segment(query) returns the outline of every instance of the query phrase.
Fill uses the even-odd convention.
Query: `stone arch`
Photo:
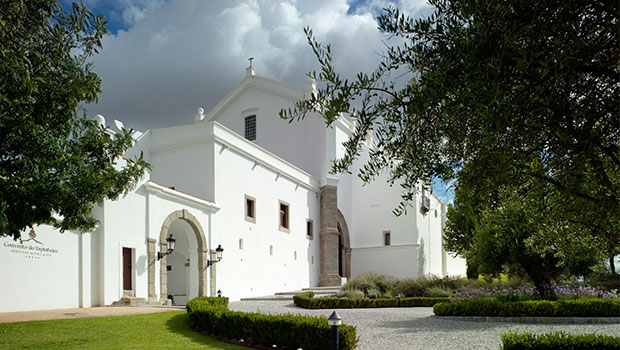
[[[339,247],[340,251],[340,258],[341,256],[340,264],[342,264],[342,277],[351,278],[351,252],[350,237],[348,227],[344,216],[338,208],[337,210],[337,225],[339,233],[340,242],[342,243],[342,247]]]
[[[166,238],[171,225],[175,220],[182,220],[190,226],[195,235],[198,246],[198,296],[207,296],[206,275],[206,263],[208,255],[207,242],[202,227],[197,218],[190,213],[185,209],[177,210],[167,216],[162,225],[159,239],[160,251],[164,252],[167,248]],[[160,261],[160,301],[167,302],[167,263],[165,255]]]

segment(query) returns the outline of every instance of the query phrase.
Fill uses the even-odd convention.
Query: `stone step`
[[[339,286],[326,286],[322,287],[318,287],[302,288],[303,291],[311,291],[326,290],[330,290],[340,291],[341,287]]]
[[[281,295],[289,295],[291,296],[312,291],[313,292],[315,296],[322,295],[331,295],[335,294],[339,292],[339,290],[311,290],[305,290],[301,291],[281,292],[276,293],[274,294],[278,296]]]
[[[134,297],[124,296],[118,301],[113,302],[112,306],[143,306],[147,304],[145,298]]]
[[[255,297],[243,298],[239,299],[242,301],[270,301],[289,300],[293,300],[293,296],[310,291],[314,292],[314,298],[327,297],[332,296],[340,291],[340,287],[316,287],[314,288],[304,288],[301,290],[285,292],[278,292],[273,295]]]

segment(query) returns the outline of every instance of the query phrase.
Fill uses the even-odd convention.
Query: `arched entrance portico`
[[[338,246],[339,276],[349,278],[351,275],[351,253],[350,240],[348,228],[346,221],[342,213],[338,209],[337,214]]]
[[[319,245],[320,249],[319,280],[319,286],[340,286],[342,281],[342,277],[350,277],[351,271],[351,250],[348,226],[346,222],[345,218],[338,208],[337,203],[337,187],[333,184],[328,184],[321,187],[320,200],[320,230]]]
[[[167,248],[166,238],[174,229],[178,230],[181,225],[176,221],[181,220],[193,235],[193,237],[189,237],[187,248],[196,248],[196,255],[191,252],[192,256],[197,256],[196,266],[189,271],[194,272],[187,278],[192,279],[197,278],[198,296],[207,296],[206,262],[208,257],[208,252],[206,239],[202,227],[196,217],[186,210],[178,210],[172,213],[165,219],[161,229],[159,240],[160,251],[164,252]],[[168,297],[168,277],[167,262],[168,256],[164,256],[160,261],[160,302],[165,303]],[[192,262],[188,261],[187,266],[191,266]],[[188,281],[189,285],[197,285]],[[194,276],[196,272],[199,276]]]

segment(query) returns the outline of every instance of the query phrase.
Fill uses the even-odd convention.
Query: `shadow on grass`
[[[169,331],[180,336],[181,336],[194,343],[207,346],[211,349],[222,350],[235,350],[248,349],[248,348],[222,342],[213,337],[201,334],[190,327],[187,313],[179,314],[172,317],[166,322],[166,326],[168,327]]]

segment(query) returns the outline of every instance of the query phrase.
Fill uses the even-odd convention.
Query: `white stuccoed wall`
[[[211,121],[216,121],[243,137],[245,133],[245,116],[256,115],[257,126],[256,127],[257,139],[253,142],[279,157],[284,159],[312,175],[318,177],[324,174],[324,161],[325,153],[324,148],[325,128],[323,119],[318,114],[312,114],[300,121],[289,122],[280,118],[279,113],[281,109],[293,107],[294,102],[302,99],[306,90],[292,87],[267,78],[255,76],[248,76],[207,114],[204,120],[195,124],[207,123]]]
[[[50,226],[35,226],[36,238],[41,244],[31,241],[21,243],[8,237],[0,237],[0,274],[2,278],[2,288],[0,288],[0,312],[80,307],[81,301],[80,285],[87,281],[83,281],[81,275],[79,248],[81,243],[88,247],[90,243],[90,236],[83,236],[80,243],[80,233],[68,232],[60,234]],[[29,230],[21,235],[24,240],[29,239]],[[53,251],[41,251],[48,248]]]
[[[216,136],[215,156],[216,202],[221,208],[217,215],[215,246],[221,244],[225,250],[223,260],[217,264],[217,288],[234,301],[242,297],[266,295],[281,291],[300,289],[318,283],[318,237],[319,217],[318,182],[313,177],[220,125],[213,125]],[[279,200],[289,203],[290,232],[279,231]],[[245,220],[245,194],[256,199],[256,222],[252,223]],[[314,221],[314,240],[306,239],[306,218]],[[243,249],[239,249],[239,239],[243,239]],[[270,246],[274,248],[270,256]]]

